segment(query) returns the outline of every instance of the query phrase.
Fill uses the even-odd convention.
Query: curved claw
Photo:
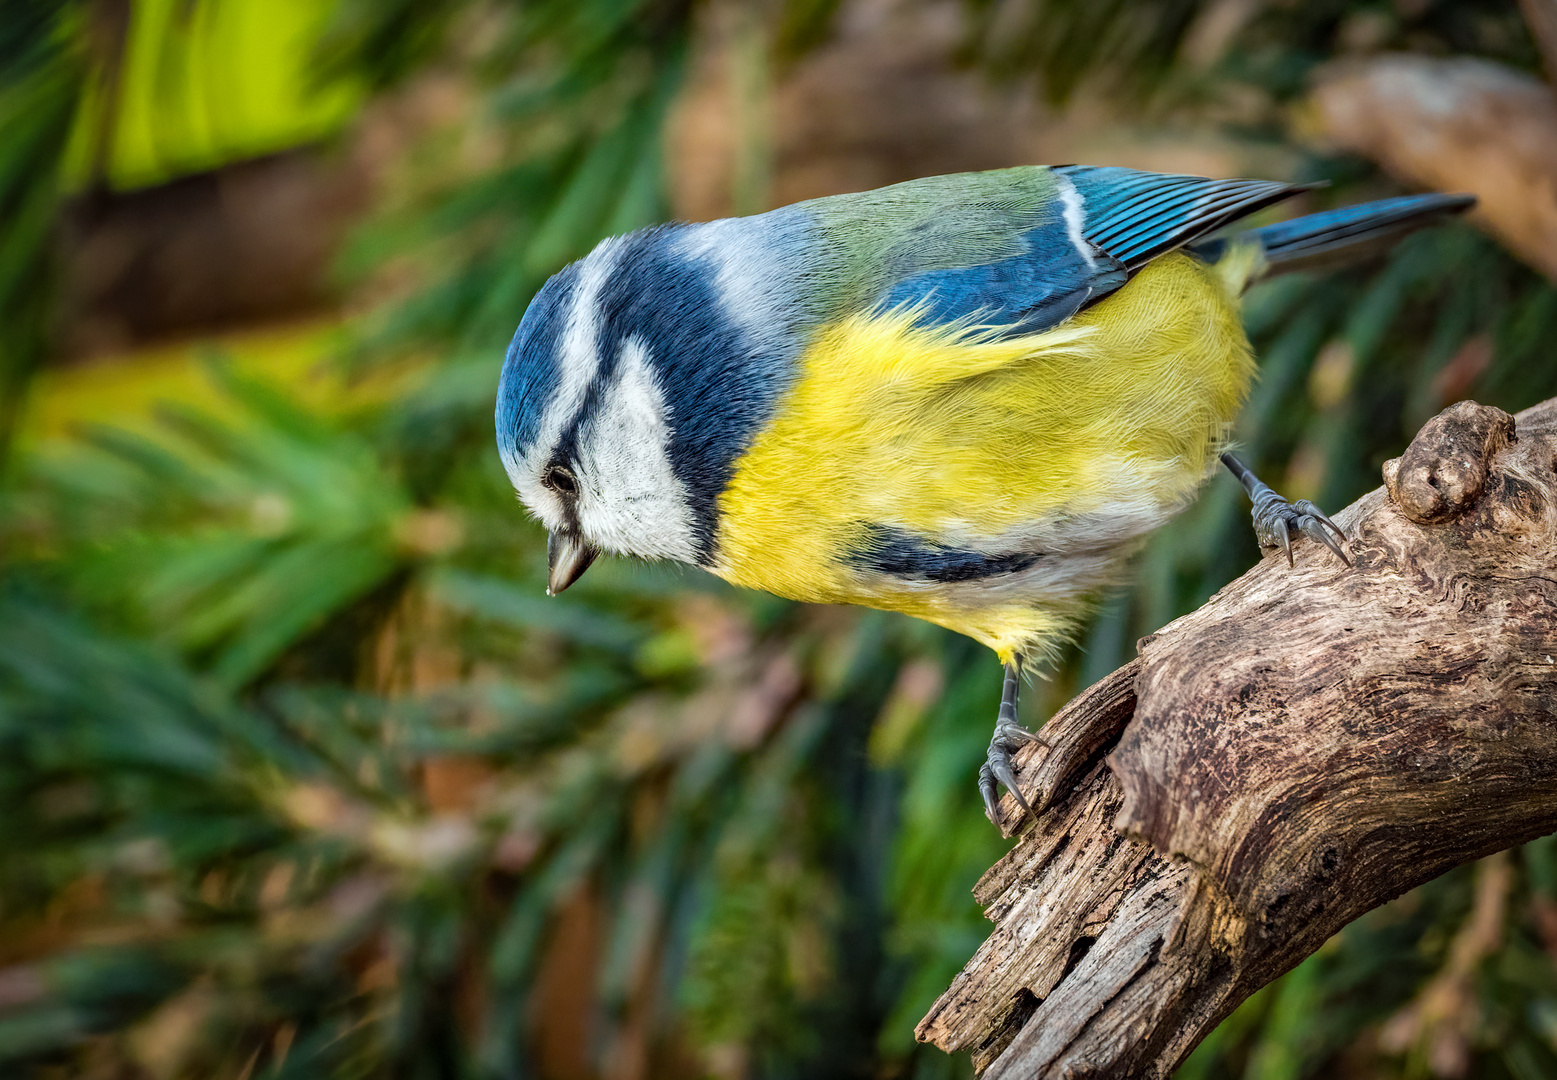
[[[1224,452],[1219,456],[1244,488],[1253,503],[1252,514],[1256,535],[1262,547],[1279,547],[1286,556],[1290,568],[1295,567],[1295,559],[1292,547],[1292,528],[1324,545],[1348,567],[1353,565],[1343,546],[1346,542],[1345,532],[1308,499],[1289,503],[1256,476],[1232,454]]]
[[[1334,533],[1336,537],[1344,541],[1346,537],[1342,529],[1335,523],[1317,506],[1307,500],[1299,500],[1294,506],[1295,510],[1301,514],[1314,518]]]
[[[979,788],[988,818],[992,821],[998,821],[997,812],[997,802],[998,792],[993,770],[987,761],[980,769],[979,778]]]
[[[1299,527],[1304,534],[1327,547],[1347,566],[1351,566],[1352,562],[1341,546],[1336,541],[1344,542],[1346,538],[1341,529],[1316,506],[1306,500],[1301,500],[1293,505],[1294,512],[1300,514]]]
[[[1312,539],[1324,545],[1332,552],[1346,565],[1350,567],[1352,562],[1343,550],[1318,519],[1311,517],[1304,517],[1300,522],[1299,527],[1301,531]]]
[[[1008,756],[1002,752],[991,752],[987,764],[993,774],[1010,792],[1026,814],[1036,819],[1036,815],[1018,788],[1014,773],[1011,768]]]

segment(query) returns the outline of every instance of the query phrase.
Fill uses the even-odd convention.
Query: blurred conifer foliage
[[[397,281],[395,300],[364,317],[341,364],[394,385],[390,394],[325,410],[211,357],[223,411],[167,410],[154,437],[93,428],[68,447],[13,452],[0,518],[0,1074],[22,1077],[964,1077],[968,1064],[912,1044],[912,1024],[986,933],[968,888],[1003,849],[972,789],[999,687],[994,660],[968,641],[880,613],[806,609],[661,569],[606,559],[561,600],[544,598],[544,538],[516,507],[492,447],[491,408],[502,351],[529,297],[546,276],[601,238],[664,217],[663,131],[705,8],[676,0],[339,0],[315,63],[383,94],[429,73],[457,73],[467,120],[455,135],[430,135],[346,260],[359,279]],[[1338,507],[1377,483],[1379,466],[1441,405],[1466,395],[1513,410],[1557,393],[1557,293],[1467,225],[1414,236],[1377,265],[1264,285],[1248,302],[1263,373],[1240,429],[1254,464],[1298,493]],[[1184,1069],[1191,1076],[1557,1076],[1557,848],[1545,841],[1438,880],[1358,922],[1228,1020]],[[1529,69],[1536,59],[1513,3],[968,0],[965,61],[997,78],[1029,81],[1056,102],[1087,93],[1152,116],[1224,119],[1245,140],[1282,141],[1284,110],[1312,68],[1366,33],[1371,47],[1476,54]],[[114,76],[111,28],[138,4],[21,0],[0,19],[0,341],[9,401],[48,350],[49,235],[61,201],[61,162],[82,87]],[[1050,682],[1030,694],[1034,720],[1131,654],[1134,639],[1201,601],[1256,558],[1242,497],[1219,481],[1143,555],[1135,587],[1111,599]],[[779,0],[760,9],[777,65],[825,39],[835,2]],[[1391,185],[1362,162],[1307,156],[1296,180],[1332,179],[1326,202],[1389,192]]]

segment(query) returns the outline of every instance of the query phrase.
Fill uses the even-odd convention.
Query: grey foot
[[[1291,543],[1294,532],[1305,535],[1322,544],[1346,565],[1351,566],[1351,561],[1342,546],[1346,539],[1341,529],[1308,499],[1289,502],[1260,480],[1233,455],[1224,452],[1220,458],[1245,489],[1253,504],[1251,515],[1257,539],[1263,548],[1281,550],[1286,554],[1290,566],[1294,565]]]
[[[1038,736],[1021,727],[1017,720],[1017,707],[1020,682],[1018,659],[1005,666],[1002,698],[995,728],[979,778],[979,786],[988,818],[998,825],[997,806],[998,791],[997,781],[1009,790],[1028,816],[1037,817],[1017,786],[1011,756],[1017,750],[1029,743],[1042,741]]]
[[[998,723],[987,752],[986,761],[980,768],[979,785],[987,815],[992,822],[998,822],[997,809],[998,790],[997,781],[1008,789],[1026,814],[1036,819],[1036,815],[1018,787],[1012,765],[1012,754],[1026,744],[1041,741],[1039,737],[1016,724]]]

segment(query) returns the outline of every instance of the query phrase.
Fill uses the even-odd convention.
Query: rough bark
[[[1047,808],[1036,824],[1021,821],[1009,796],[1001,805],[1003,827],[1026,828],[1021,840],[975,887],[997,928],[921,1023],[917,1035],[949,1051],[968,1051],[988,1078],[1167,1076],[1210,1029],[1254,991],[1289,970],[1354,917],[1455,866],[1557,829],[1557,407],[1556,398],[1515,418],[1470,402],[1453,406],[1425,426],[1402,457],[1385,464],[1385,485],[1335,516],[1348,534],[1355,567],[1349,570],[1307,539],[1298,544],[1296,570],[1270,556],[1199,609],[1139,642],[1140,657],[1071,702],[1044,728],[1053,748],[1029,747],[1019,761],[1023,791]]]

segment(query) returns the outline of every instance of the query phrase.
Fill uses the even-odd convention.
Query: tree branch
[[[1386,484],[1335,516],[1352,539],[1353,570],[1310,543],[1301,543],[1295,571],[1269,557],[1195,611],[1139,642],[1140,656],[1072,701],[1043,729],[1053,748],[1029,747],[1019,759],[1024,790],[1049,808],[974,889],[997,928],[918,1027],[918,1037],[950,1051],[968,1051],[988,1077],[1167,1076],[1212,1028],[1253,992],[1293,967],[1352,919],[1452,867],[1557,829],[1557,398],[1514,417],[1470,402],[1454,405],[1424,426],[1403,456],[1385,465]],[[1005,825],[1023,825],[1009,796],[1000,807]]]

